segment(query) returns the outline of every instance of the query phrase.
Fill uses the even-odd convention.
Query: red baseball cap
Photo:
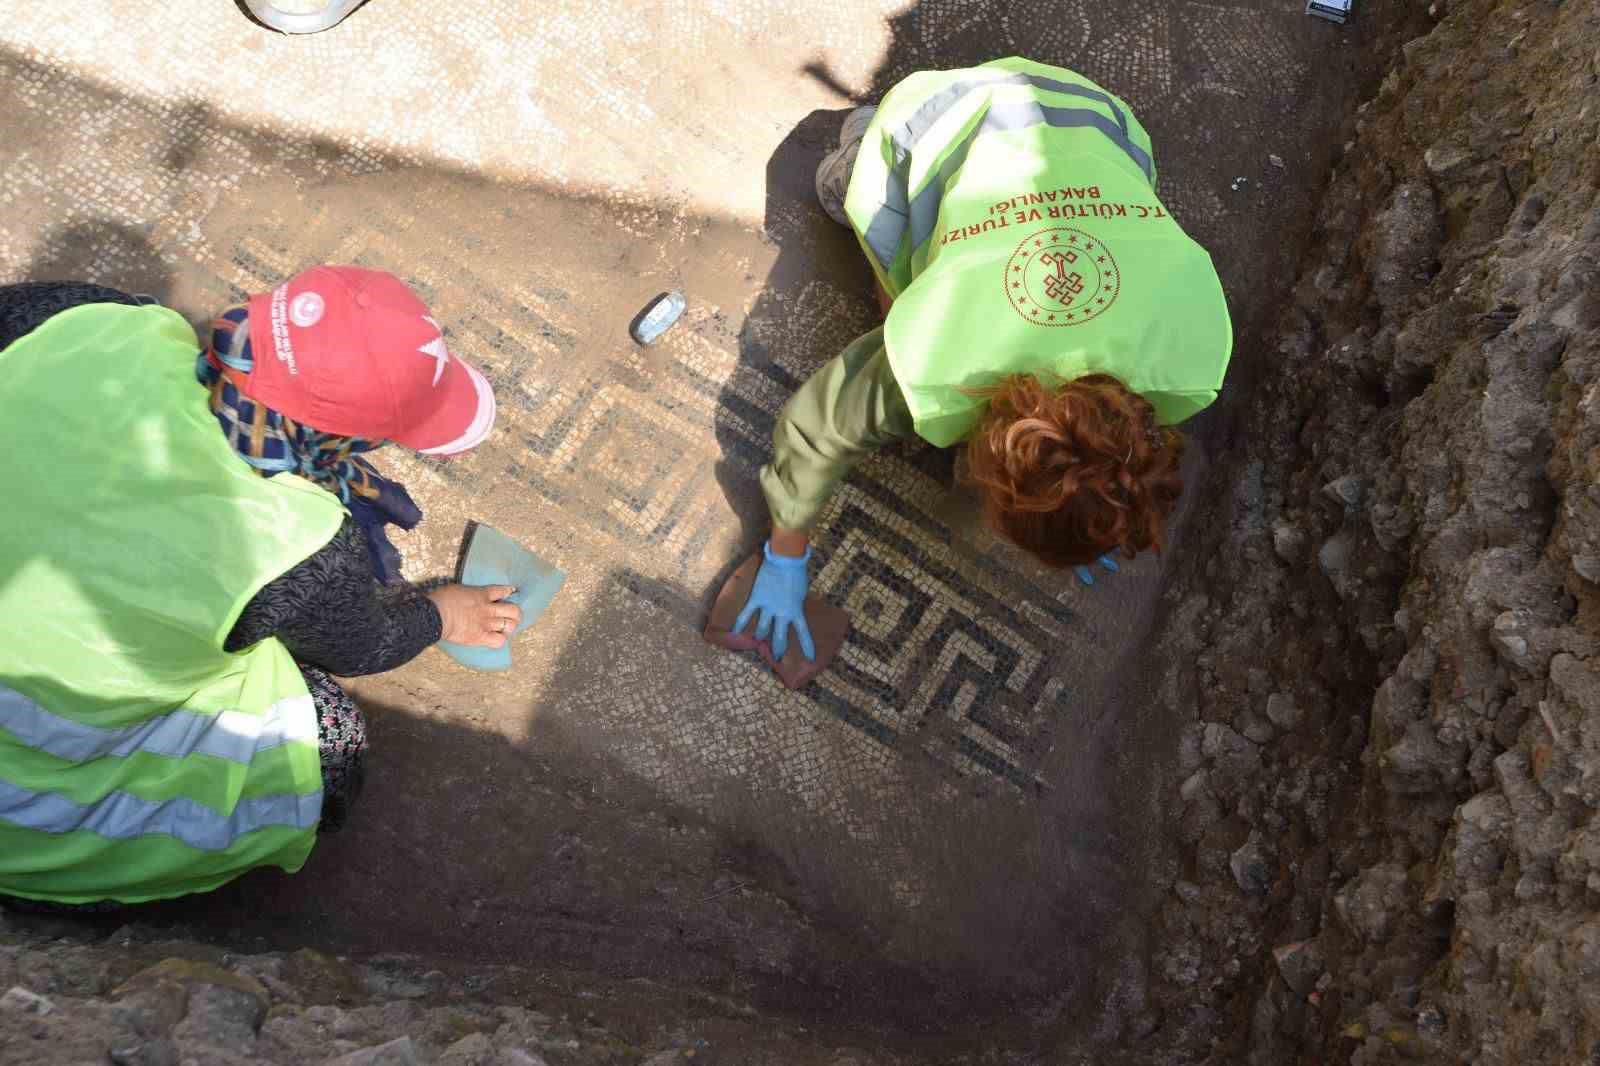
[[[392,441],[426,454],[447,455],[467,451],[486,440],[496,418],[493,390],[480,372],[448,351],[439,326],[421,300],[394,274],[350,266],[318,266],[300,273],[268,293],[252,296],[248,306],[253,369],[239,382],[246,393],[258,402],[324,433]]]

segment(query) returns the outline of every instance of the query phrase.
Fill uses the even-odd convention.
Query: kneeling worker
[[[736,627],[753,619],[779,659],[786,651],[791,625],[807,658],[816,657],[802,608],[807,590],[808,531],[837,483],[867,454],[891,440],[918,437],[941,448],[963,441],[990,526],[1049,567],[1073,567],[1090,582],[1084,563],[1161,548],[1165,525],[1181,493],[1182,438],[1172,427],[1211,404],[1222,384],[1233,341],[1226,300],[1208,253],[1186,235],[1156,197],[1153,152],[1146,132],[1124,102],[1074,72],[1011,57],[971,69],[915,73],[891,89],[878,107],[857,109],[844,123],[839,147],[817,170],[817,194],[829,216],[854,230],[875,273],[887,319],[818,371],[787,404],[776,428],[774,458],[760,475],[774,524],[761,568]]]
[[[178,313],[99,286],[45,282],[0,287],[0,455],[0,493],[8,514],[0,526],[0,906],[96,909],[208,891],[260,866],[299,870],[320,833],[339,828],[362,786],[367,746],[365,716],[334,678],[397,668],[440,639],[499,648],[521,618],[508,586],[413,588],[398,580],[380,592],[379,572],[399,559],[381,528],[422,517],[406,493],[365,461],[364,455],[392,441],[433,456],[462,454],[487,439],[496,418],[494,395],[483,374],[450,352],[429,309],[393,274],[351,267],[316,267],[216,319],[208,348]]]

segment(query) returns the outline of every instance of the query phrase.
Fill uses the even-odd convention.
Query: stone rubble
[[[904,1059],[858,1049],[883,1043],[880,1033],[836,1034],[829,1029],[761,1016],[746,1006],[696,988],[674,988],[645,980],[621,981],[593,974],[502,966],[438,969],[429,960],[393,955],[356,963],[312,951],[243,955],[172,937],[172,930],[126,926],[105,937],[66,920],[0,914],[0,1021],[0,1063],[111,1063],[115,1066],[240,1066],[248,1064],[325,1064],[331,1066],[589,1066],[593,1064],[691,1066],[715,1052],[731,1057],[716,1060],[835,1066],[893,1066]]]
[[[1600,683],[1600,403],[1600,7],[1533,0],[1456,0],[1431,5],[1436,26],[1403,46],[1403,60],[1355,117],[1353,135],[1330,183],[1298,287],[1274,334],[1278,366],[1240,407],[1190,556],[1188,573],[1169,588],[1169,712],[1188,725],[1178,744],[1169,803],[1180,835],[1171,859],[1172,887],[1155,932],[1150,1002],[1162,1020],[1144,1039],[1125,1038],[1125,1061],[1145,1063],[1594,1063],[1600,1056]]]

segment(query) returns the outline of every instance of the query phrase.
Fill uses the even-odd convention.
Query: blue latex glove
[[[1091,586],[1095,584],[1095,578],[1087,566],[1079,565],[1073,568],[1076,575],[1082,584],[1086,586]],[[1109,553],[1100,557],[1097,562],[1109,572],[1116,573],[1121,569]]]
[[[757,617],[756,639],[769,640],[774,659],[781,661],[787,650],[790,625],[795,629],[803,655],[810,661],[815,661],[815,647],[804,613],[804,605],[809,583],[807,568],[811,555],[810,547],[801,558],[773,554],[769,541],[763,548],[764,561],[759,569],[747,602],[735,621],[734,632],[743,632],[752,616]]]

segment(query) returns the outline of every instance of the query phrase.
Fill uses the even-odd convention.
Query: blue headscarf
[[[248,374],[253,368],[246,307],[231,308],[213,321],[210,345],[197,359],[197,379],[211,391],[210,406],[227,440],[241,457],[263,478],[289,471],[304,477],[339,497],[364,533],[376,577],[385,585],[401,581],[401,558],[383,528],[391,523],[409,531],[423,515],[402,485],[382,477],[361,455],[381,447],[388,442],[322,433],[251,399],[222,373],[225,366]]]

